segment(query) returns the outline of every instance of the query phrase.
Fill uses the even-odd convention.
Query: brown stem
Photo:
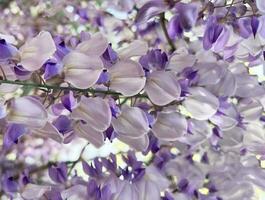
[[[166,14],[162,13],[160,15],[160,20],[161,26],[167,41],[170,46],[170,51],[173,52],[176,50],[176,47],[173,41],[169,36],[166,25],[166,22],[165,15]]]

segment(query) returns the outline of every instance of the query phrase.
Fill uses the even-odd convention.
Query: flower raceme
[[[265,22],[263,1],[234,1],[230,4],[223,1],[210,2],[162,0],[138,1],[123,1],[115,0],[112,6],[105,2],[99,5],[93,5],[87,13],[81,7],[73,4],[73,13],[87,22],[96,24],[97,33],[82,32],[80,36],[58,36],[53,32],[42,31],[34,37],[27,39],[23,45],[17,47],[11,36],[0,35],[0,132],[3,143],[0,156],[1,170],[1,183],[0,194],[15,199],[86,200],[160,200],[189,199],[208,200],[251,199],[255,194],[255,188],[265,189],[264,179],[265,173],[261,167],[264,160],[265,146],[264,121],[265,94],[264,81],[264,60]],[[84,156],[87,145],[82,149],[79,157],[75,160],[52,161],[60,155],[49,154],[56,149],[62,151],[67,146],[72,146],[70,152],[75,151],[73,144],[77,143],[80,148],[82,141],[89,143],[89,151],[97,150],[101,156],[89,160]],[[112,149],[117,143],[123,145],[122,151],[103,156],[101,152],[110,144]],[[33,162],[35,152],[40,161]],[[111,22],[104,18],[118,17]],[[108,8],[97,11],[100,6]],[[18,160],[12,160],[14,154]],[[116,34],[114,39],[109,35]],[[44,160],[44,164],[38,167]]]

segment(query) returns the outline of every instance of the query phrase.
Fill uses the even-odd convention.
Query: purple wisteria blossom
[[[3,1],[0,5],[0,14],[3,19],[0,30],[0,199],[25,200],[203,200],[238,200],[265,199],[261,196],[265,191],[265,131],[265,83],[265,4],[262,0],[234,1],[219,0],[215,1],[158,0],[70,1],[30,1]]]

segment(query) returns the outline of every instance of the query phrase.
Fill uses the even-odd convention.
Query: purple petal
[[[255,38],[257,31],[259,27],[259,22],[258,18],[254,16],[254,17],[251,18],[251,23],[252,31]]]
[[[68,117],[64,115],[60,115],[52,124],[55,126],[60,133],[65,134],[71,131],[72,131],[71,122],[71,121]]]
[[[102,71],[100,75],[98,80],[97,80],[96,84],[105,84],[109,82],[110,80],[110,76],[109,72],[105,71]]]
[[[18,50],[12,45],[7,43],[4,39],[0,39],[0,59],[1,61],[9,59],[13,57],[18,54]]]
[[[72,109],[75,108],[76,104],[77,106],[77,101],[74,96],[72,91],[69,91],[69,93],[61,97],[61,101],[63,105],[68,111],[72,112]]]
[[[168,7],[164,1],[154,0],[152,0],[148,2],[141,7],[137,14],[135,21],[136,24],[144,23],[148,21],[151,18],[167,10],[168,8]]]
[[[25,69],[24,69],[22,65],[17,65],[14,67],[14,71],[17,76],[20,80],[25,80],[29,79],[32,72],[28,71]]]
[[[244,38],[248,38],[251,34],[252,33],[251,22],[250,18],[242,18],[238,19],[237,23],[239,30],[239,32],[240,36]]]
[[[169,22],[168,27],[168,33],[170,37],[170,38],[175,39],[177,37],[181,37],[183,33],[183,28],[182,28],[180,19],[179,15],[176,15],[172,17]]]
[[[2,186],[5,192],[11,193],[16,192],[17,192],[19,184],[18,186],[18,184],[14,179],[12,176],[4,175],[2,177]]]
[[[58,183],[64,183],[67,179],[67,167],[66,163],[61,163],[55,166],[51,166],[48,171],[49,173],[50,178],[55,182]]]
[[[196,4],[188,3],[183,3],[179,2],[181,3],[176,4],[175,8],[179,19],[179,24],[181,28],[182,29],[188,31],[195,25],[198,15],[198,7]]]
[[[187,122],[185,118],[185,117],[176,112],[168,113],[162,113],[160,112],[157,117],[157,119],[154,125],[153,126],[152,131],[156,137],[162,140],[170,141],[174,141],[176,140],[187,132]]]
[[[44,77],[45,80],[47,80],[59,74],[62,70],[63,66],[62,64],[52,60],[48,60],[43,66],[45,70]]]
[[[27,132],[27,130],[25,126],[20,124],[9,124],[4,136],[4,139],[3,144],[5,148],[10,148],[13,144],[17,144],[18,143],[18,139]]]

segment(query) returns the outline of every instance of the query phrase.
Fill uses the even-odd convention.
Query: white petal
[[[219,192],[220,196],[225,200],[246,200],[253,199],[254,193],[254,191],[253,184],[252,184],[248,182],[243,182],[243,181],[239,183],[232,183],[231,181],[231,185],[227,185],[227,186],[226,190],[223,190]],[[226,182],[225,184],[227,184]]]
[[[112,66],[109,70],[110,76],[111,74],[110,88],[116,91],[121,93],[126,96],[131,96],[135,95],[141,91],[144,87],[146,79],[144,75],[144,72],[140,64],[131,60],[121,60],[116,63],[116,64]]]
[[[170,141],[174,141],[176,140],[187,132],[187,122],[185,118],[180,114],[176,112],[169,113],[165,113],[159,112],[161,113],[158,113],[157,119],[155,123],[152,128],[152,131],[155,135],[157,137],[160,139]]]
[[[133,200],[139,200],[138,195],[137,189],[136,189],[134,184],[129,183],[125,182],[119,189],[120,190],[116,192],[114,198],[116,200],[126,200],[124,199]]]
[[[133,138],[129,136],[130,137],[123,136],[125,135],[118,134],[118,139],[127,144],[131,147],[137,151],[144,151],[148,148],[149,142],[149,138],[147,134],[144,135],[136,138]]]
[[[182,71],[184,68],[193,66],[195,64],[196,58],[194,55],[189,55],[187,51],[183,52],[180,52],[180,54],[174,54],[174,55],[170,57],[169,64],[167,68],[172,70],[178,73]]]
[[[75,185],[61,192],[61,195],[63,199],[72,200],[86,200],[87,198],[87,187],[83,185],[78,184],[80,185]]]
[[[55,126],[48,122],[42,129],[38,129],[33,131],[33,133],[42,137],[46,138],[50,138],[58,142],[59,143],[63,143],[63,141],[64,139],[62,134],[57,130]]]
[[[86,55],[82,53],[76,52],[71,52],[64,57],[63,62],[64,63],[65,81],[66,81],[70,83],[74,86],[78,88],[85,89],[90,87],[94,85],[97,81],[103,69],[103,64],[100,58],[96,56],[92,57]]]
[[[257,78],[248,74],[240,74],[236,75],[236,82],[237,84],[236,91],[235,95],[241,97],[254,97],[263,95],[265,92],[264,88],[259,85]]]
[[[243,144],[247,147],[248,151],[258,154],[259,154],[263,155],[265,152],[265,133],[263,128],[261,124],[255,123],[251,123],[253,124],[248,124],[247,127],[246,131],[244,135]]]
[[[159,187],[158,187],[156,182],[151,181],[147,180],[142,180],[136,183],[137,190],[138,188],[139,199],[144,200],[160,200],[160,192]]]
[[[240,114],[244,119],[244,121],[254,121],[259,119],[262,114],[263,110],[263,108],[260,102],[254,99],[245,99],[240,101],[237,107]]]
[[[23,190],[22,194],[21,194],[23,198],[25,198],[27,200],[35,200],[41,198],[43,194],[47,191],[50,191],[51,190],[51,186],[38,185],[29,183],[30,184],[27,184]]]
[[[106,38],[100,33],[96,33],[88,40],[86,40],[80,43],[76,48],[76,50],[87,55],[92,56],[101,56],[104,52],[108,46],[108,42]]]
[[[92,98],[88,98],[82,95],[79,105],[73,110],[72,115],[73,118],[84,120],[87,124],[95,130],[98,131],[102,132],[106,130],[110,125],[111,119],[111,113],[110,108],[107,102],[101,98],[99,97]]]
[[[225,73],[226,70],[224,66],[216,64],[217,63],[198,63],[194,68],[198,70],[199,79],[198,84],[202,86],[207,85],[215,84],[218,83]]]
[[[241,146],[242,144],[243,139],[244,131],[242,128],[238,127],[235,127],[231,129],[226,131],[223,131],[223,135],[221,141],[220,139],[220,144],[225,151],[225,149],[230,150],[232,148],[236,148]]]
[[[44,127],[47,121],[47,112],[43,105],[36,99],[33,97],[28,96],[24,96],[24,97],[17,98],[12,100],[9,113],[8,112],[7,121],[9,122],[27,125],[29,127],[36,128],[40,128]]]
[[[53,55],[56,50],[56,47],[52,37],[50,33],[45,31],[42,31],[35,37],[25,43],[20,49],[21,64],[26,70],[30,71],[34,71],[40,69],[45,62],[47,60]]]
[[[243,63],[236,63],[229,65],[228,69],[234,74],[244,74],[248,73],[248,70]]]
[[[160,106],[168,104],[173,101],[180,97],[181,88],[176,78],[173,73],[169,72],[155,71],[150,74],[150,75],[147,79],[146,85],[145,86],[145,90],[148,96],[153,103]]]
[[[257,7],[259,10],[260,11],[263,13],[265,13],[265,4],[263,0],[256,0],[256,3]]]
[[[142,136],[148,133],[149,129],[148,122],[147,118],[144,112],[140,108],[136,107],[123,106],[121,110],[121,115],[116,118],[112,118],[112,124],[115,131],[120,135],[122,135],[133,138],[137,138]]]
[[[211,117],[210,120],[213,124],[217,125],[221,130],[227,130],[231,129],[237,125],[238,123],[237,116],[238,118],[238,113],[236,109],[233,105],[230,105],[228,108],[224,109],[221,110],[222,114],[218,113]]]
[[[208,89],[214,94],[217,96],[229,97],[234,95],[236,90],[236,79],[234,75],[228,69],[225,74],[217,84],[208,86],[207,89]]]
[[[194,118],[198,120],[206,120],[213,116],[216,112],[219,106],[219,102],[217,98],[215,96],[205,89],[201,87],[195,87],[189,89],[190,97],[189,95],[183,103],[183,104],[187,110],[192,116]]]
[[[153,165],[149,165],[145,170],[145,174],[144,179],[156,183],[156,184],[161,191],[164,190],[165,190],[169,187],[170,183],[170,182],[164,175],[164,174],[160,169]]]
[[[180,138],[177,140],[179,141],[186,144],[193,146],[195,146],[201,144],[201,142],[205,141],[212,133],[212,132],[209,126],[208,122],[204,121],[200,121],[193,119],[189,119],[188,122],[188,127],[191,134],[185,134]]]
[[[126,59],[130,58],[134,56],[140,56],[144,55],[147,51],[148,50],[148,46],[146,42],[141,40],[135,40],[126,47],[119,50],[118,49],[118,54],[120,59]]]
[[[104,143],[104,136],[102,132],[100,131],[98,131],[93,128],[88,124],[77,123],[79,124],[75,125],[74,130],[75,134],[79,135],[78,136],[86,139],[97,148],[101,147]]]
[[[20,86],[18,85],[10,84],[6,84],[2,83],[1,85],[0,83],[0,93],[11,93],[16,91]],[[2,64],[2,68],[4,73],[5,73],[6,78],[9,80],[14,80],[14,82],[17,78],[14,72],[11,67],[12,66]],[[3,76],[2,72],[0,70],[0,75]]]

